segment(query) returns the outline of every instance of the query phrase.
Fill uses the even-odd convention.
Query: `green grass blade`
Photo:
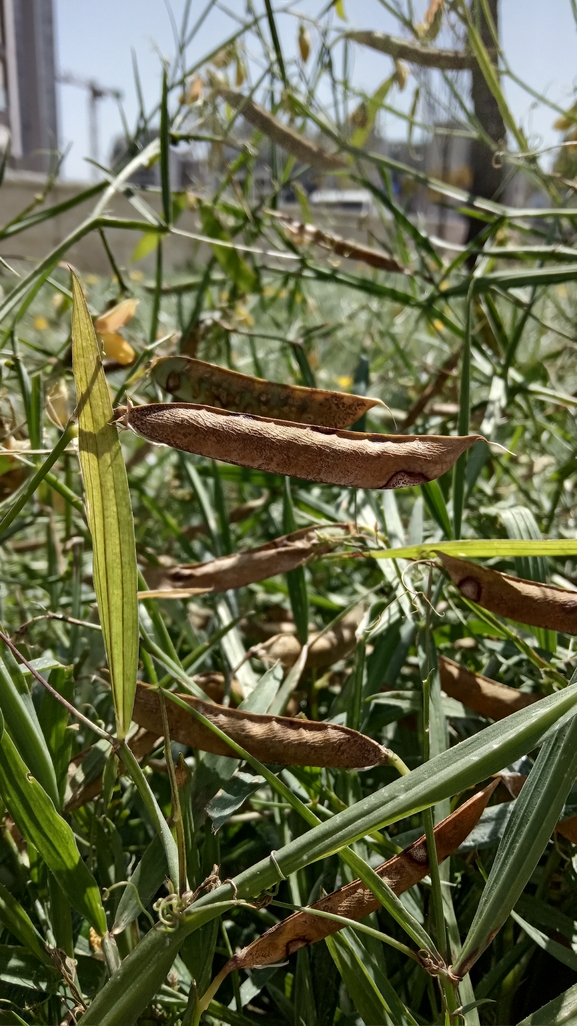
[[[475,558],[514,557],[536,557],[540,556],[559,557],[577,557],[577,541],[572,539],[519,540],[515,539],[468,539],[459,541],[442,541],[434,543],[371,551],[369,556],[376,559],[416,559],[425,558],[438,551],[467,559]]]
[[[472,924],[460,952],[456,969],[457,974],[470,969],[504,923],[531,877],[561,813],[564,803],[577,773],[577,719],[573,718],[553,734],[543,746],[527,782],[515,804],[511,817],[500,844]]]
[[[111,425],[112,409],[95,333],[81,286],[76,276],[72,275],[74,299],[72,326],[72,358],[77,393],[80,460],[86,495],[87,515],[93,543],[94,583],[108,661],[119,738],[124,737],[129,729],[136,685],[138,642],[137,575],[133,520],[126,471],[116,427]]]
[[[0,923],[41,962],[45,965],[52,966],[52,961],[48,953],[43,939],[23,907],[4,885],[0,883]]]
[[[307,588],[304,569],[302,566],[287,572],[286,577],[290,601],[298,638],[302,645],[306,644],[308,639],[308,601]],[[289,477],[285,478],[283,496],[283,530],[286,535],[296,531],[296,525]]]
[[[161,107],[160,118],[160,171],[164,221],[168,227],[172,221],[170,174],[170,147],[169,124],[168,98],[167,70],[165,66],[163,70]]]
[[[470,415],[471,340],[471,321],[473,314],[473,295],[474,281],[472,281],[467,298],[466,305],[465,337],[462,355],[458,426],[458,434],[468,435],[469,431]],[[463,453],[456,461],[453,473],[453,526],[455,539],[460,537],[465,493],[465,476],[467,461],[467,454]]]
[[[60,806],[59,792],[54,768],[46,742],[39,723],[35,708],[24,677],[12,656],[7,656],[6,662],[0,658],[0,708],[6,727],[10,732],[13,742],[30,769],[57,808]]]
[[[377,986],[364,961],[354,949],[345,931],[334,936],[325,938],[325,942],[337,967],[353,1003],[365,1023],[378,1023],[387,1026],[396,1026],[392,1016],[392,1010]]]
[[[523,1019],[517,1026],[575,1026],[577,1022],[577,983],[557,997]]]
[[[0,793],[23,837],[34,846],[54,876],[70,902],[101,936],[106,932],[106,918],[95,879],[81,858],[72,829],[57,811],[52,801],[36,779],[30,773],[10,737],[5,730],[0,743]]]
[[[442,529],[448,539],[453,539],[453,530],[443,494],[437,479],[419,486],[428,510],[433,518]]]

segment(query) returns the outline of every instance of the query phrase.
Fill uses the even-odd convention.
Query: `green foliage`
[[[37,265],[1,266],[0,612],[3,630],[26,660],[21,666],[6,648],[0,653],[0,1021],[48,1026],[73,1014],[85,1026],[290,1023],[495,1025],[574,1022],[577,899],[574,641],[568,634],[497,617],[459,592],[441,571],[435,554],[444,552],[574,594],[577,580],[574,326],[577,315],[575,207],[558,179],[528,146],[506,103],[506,54],[498,71],[469,4],[430,7],[436,28],[467,42],[510,134],[494,145],[469,107],[467,73],[430,72],[460,128],[541,195],[522,209],[468,192],[453,176],[391,158],[376,136],[383,109],[405,120],[410,153],[431,119],[421,108],[425,88],[383,56],[382,85],[365,97],[349,78],[358,44],[340,37],[356,5],[331,4],[313,25],[307,61],[286,33],[289,15],[267,0],[199,60],[194,30],[183,26],[178,60],[164,68],[158,108],[140,112],[125,169],[52,207],[48,192],[0,229],[25,254],[30,230],[64,213],[75,226]],[[152,358],[181,352],[272,381],[366,394],[382,399],[353,430],[441,435],[476,432],[486,437],[460,458],[451,474],[384,494],[298,481],[149,444],[113,422],[115,406],[166,401],[148,371]],[[246,714],[280,714],[353,726],[391,750],[389,763],[362,770],[264,765],[237,742],[233,758],[166,743],[164,719],[145,741],[132,719],[136,680],[161,688],[168,706],[227,737],[173,691],[237,706]],[[276,577],[222,593],[144,597],[146,567],[230,557],[302,528],[348,521],[352,532],[342,546]],[[358,877],[382,901],[361,932],[347,928],[276,965],[220,975],[228,959],[296,909]],[[495,773],[505,779],[467,843],[400,898],[373,870],[443,818]],[[436,653],[540,700],[495,723],[442,692]],[[92,320],[125,298],[139,300],[134,317],[119,328],[137,355],[128,367],[103,358]],[[370,234],[318,212],[311,189],[364,189]],[[190,142],[209,170],[203,196],[171,190],[171,149]],[[111,274],[68,276],[74,244],[97,233],[104,242]],[[458,213],[483,224],[474,242],[455,251],[436,245],[437,224]],[[575,107],[556,122],[566,139],[555,170],[574,175]],[[394,4],[401,34],[417,48],[433,38],[412,22],[412,5]],[[119,230],[141,240],[131,250],[144,269],[123,269],[114,249]],[[252,108],[230,107],[220,95],[232,68]],[[189,267],[166,273],[174,240],[189,240]],[[277,216],[291,199],[290,217],[320,222],[301,234]],[[158,195],[138,186],[138,171],[158,169]],[[133,206],[130,219],[112,214],[114,195],[124,191]],[[529,778],[508,815],[502,811],[523,776]],[[417,203],[429,203],[427,224],[413,216]],[[350,628],[348,648],[336,642]]]

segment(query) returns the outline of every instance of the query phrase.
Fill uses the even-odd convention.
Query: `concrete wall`
[[[0,255],[9,260],[37,263],[89,217],[99,199],[100,195],[13,237],[0,240]],[[41,192],[45,182],[43,174],[7,172],[0,192],[0,227],[10,221],[22,210],[30,205]],[[314,212],[315,223],[345,237],[374,246],[376,237],[383,237],[383,227],[378,219],[346,211],[329,212],[316,208]],[[182,236],[172,235],[164,241],[164,266],[167,273],[205,264],[210,254],[210,246]],[[91,232],[68,250],[63,259],[85,272],[109,274],[111,269],[99,232]],[[141,269],[148,275],[154,270],[155,258],[153,254],[136,263],[132,261],[133,252],[142,235],[138,232],[110,229],[105,233],[120,268]],[[84,183],[58,182],[51,191],[45,202],[35,207],[35,212],[65,202],[88,188]],[[142,216],[125,197],[116,195],[108,210],[113,216],[142,220]],[[178,220],[178,229],[186,232],[201,233],[198,217],[193,211],[185,211]],[[460,241],[463,222],[450,222],[448,236],[454,241]],[[159,192],[151,191],[145,194],[146,201],[156,210],[160,210],[161,202]],[[290,211],[296,219],[301,219],[297,208]]]

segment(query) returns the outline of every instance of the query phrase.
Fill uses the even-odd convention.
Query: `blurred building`
[[[4,151],[9,141],[11,158],[10,163],[14,168],[43,172],[48,170],[58,142],[53,0],[0,0],[0,150]]]

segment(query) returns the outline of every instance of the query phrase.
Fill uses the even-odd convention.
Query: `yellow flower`
[[[435,319],[433,322],[433,326],[437,331],[441,331],[444,329],[444,325],[442,321],[439,319]]]
[[[114,360],[119,364],[124,366],[129,365],[135,360],[136,356],[135,350],[132,347],[118,332],[103,332],[99,334],[106,356]]]
[[[340,388],[346,388],[350,387],[353,383],[353,376],[341,376],[336,379],[338,384]]]
[[[45,317],[41,316],[42,315],[37,315],[34,319],[34,326],[36,330],[41,331],[48,329],[48,322]]]

